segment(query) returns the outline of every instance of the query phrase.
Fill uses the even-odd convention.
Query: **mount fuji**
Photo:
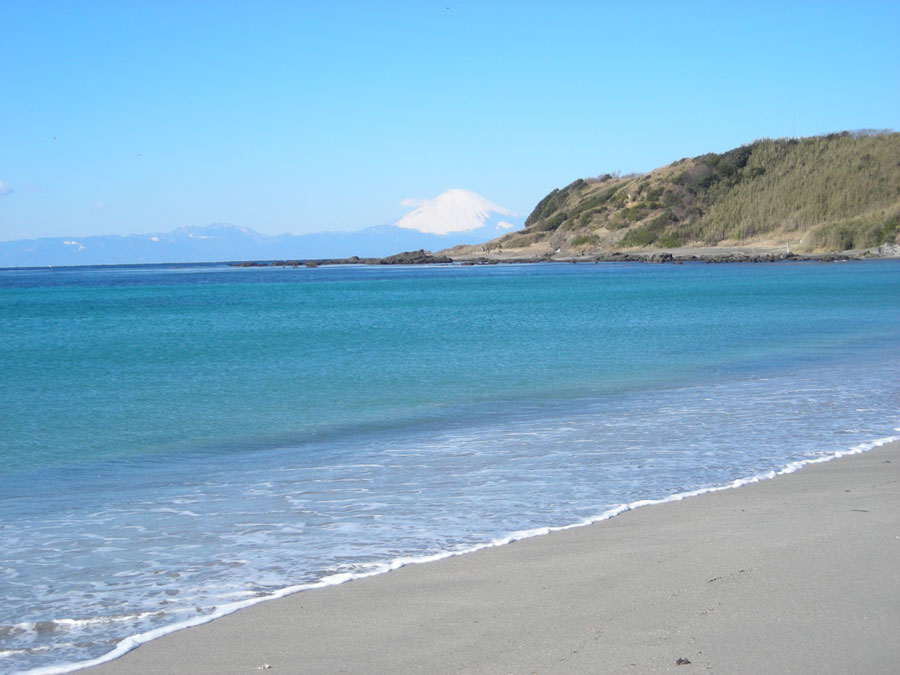
[[[403,205],[418,207],[398,220],[396,226],[429,234],[446,235],[465,233],[483,232],[493,237],[522,225],[500,219],[498,215],[515,220],[517,215],[473,192],[461,189],[450,189],[430,200],[404,200]]]
[[[461,189],[450,189],[431,199],[406,199],[401,204],[412,209],[393,224],[375,226],[352,232],[324,232],[300,235],[285,234],[274,236],[263,235],[249,228],[221,223],[204,226],[185,226],[166,233],[46,238],[0,242],[0,267],[228,261],[241,260],[308,259],[358,257],[385,257],[402,251],[424,249],[435,251],[462,244],[480,244],[523,226],[523,218],[473,192]]]

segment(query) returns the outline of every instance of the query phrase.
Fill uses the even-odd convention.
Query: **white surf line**
[[[113,650],[99,657],[81,662],[41,667],[26,671],[20,675],[60,675],[95,666],[117,659],[143,644],[177,631],[205,624],[244,608],[263,602],[277,599],[300,592],[338,585],[351,581],[383,574],[411,564],[423,564],[499,546],[550,533],[583,527],[610,519],[625,512],[639,508],[673,502],[704,494],[737,488],[797,471],[807,465],[821,463],[847,456],[860,454],[887,444],[900,441],[900,436],[890,436],[857,445],[847,450],[837,451],[818,457],[790,462],[779,470],[773,470],[749,477],[737,479],[727,484],[714,486],[678,493],[659,499],[641,500],[617,506],[577,523],[561,526],[549,526],[513,532],[506,536],[459,551],[446,551],[426,556],[397,558],[389,562],[381,564],[371,571],[355,573],[340,573],[324,577],[317,582],[286,587],[268,595],[228,604],[217,608],[211,613],[128,637],[120,641]]]

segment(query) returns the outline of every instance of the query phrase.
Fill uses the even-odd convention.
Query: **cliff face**
[[[469,252],[516,252],[524,256],[557,252],[561,255],[592,255],[625,249],[727,246],[786,246],[799,251],[841,251],[897,243],[900,230],[900,133],[874,132],[843,133],[800,139],[761,140],[720,154],[711,153],[692,158],[686,158],[645,174],[620,177],[609,175],[579,180],[542,198],[526,221],[524,231],[505,235]]]

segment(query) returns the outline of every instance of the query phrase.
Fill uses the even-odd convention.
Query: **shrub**
[[[679,247],[683,244],[677,240],[671,233],[666,233],[659,237],[655,242],[657,246],[665,248],[674,248]]]
[[[717,166],[717,172],[724,176],[729,177],[735,174],[746,165],[752,153],[752,146],[745,145],[729,151],[720,156]]]
[[[578,221],[578,227],[585,227],[589,225],[598,211],[587,211],[581,215]],[[570,222],[574,222],[574,220],[570,218]]]
[[[648,211],[647,207],[642,204],[638,204],[638,205],[625,209],[620,213],[627,221],[636,222],[642,219],[647,215]]]
[[[546,216],[548,216],[556,210],[560,197],[561,193],[559,189],[554,189],[545,197],[540,201],[532,212],[525,221],[525,227],[527,228]]]
[[[570,218],[574,218],[585,212],[604,205],[617,190],[613,188],[602,191],[598,194],[583,200],[570,214]]]
[[[681,203],[681,199],[671,190],[665,190],[662,201],[665,207],[671,207]]]
[[[505,236],[501,241],[502,245],[508,248],[516,248],[528,246],[536,241],[540,236],[539,234],[534,232],[528,233],[522,232],[524,233],[516,233]]]
[[[649,190],[648,190],[645,196],[648,202],[653,202],[659,199],[663,194],[664,190],[664,186],[658,186]]]
[[[713,170],[707,170],[695,181],[695,185],[703,189],[707,190],[718,181],[720,177],[718,173]]]
[[[881,230],[878,237],[880,241],[874,245],[879,245],[885,243],[895,243],[900,235],[900,213],[897,213],[887,220]]]
[[[555,230],[567,219],[568,215],[566,212],[560,212],[550,218],[542,222],[538,223],[536,229],[539,231],[550,231]]]
[[[814,248],[824,248],[830,250],[843,250],[869,248],[888,243],[895,243],[900,233],[900,213],[896,213],[886,218],[883,215],[879,218],[872,217],[868,218],[863,217],[837,223],[826,224],[811,232],[810,241]]]
[[[658,233],[647,225],[642,225],[627,233],[620,242],[620,246],[624,247],[633,246],[646,247],[654,243],[658,235]]]
[[[745,172],[745,174],[748,179],[752,179],[756,178],[765,174],[765,168],[761,167],[754,167]]]
[[[717,153],[706,153],[695,158],[696,164],[704,164],[710,167],[714,167],[718,164],[720,157]]]
[[[571,247],[596,246],[599,242],[599,236],[595,234],[585,234],[575,237],[571,242]]]

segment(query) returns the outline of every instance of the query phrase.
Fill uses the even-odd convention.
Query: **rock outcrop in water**
[[[356,265],[360,264],[373,265],[408,265],[431,264],[445,264],[454,262],[451,258],[443,255],[436,255],[421,249],[416,251],[404,252],[382,258],[361,258],[357,256],[346,258],[311,260],[295,260],[253,261],[232,263],[232,266],[241,267],[317,267],[325,265]]]
[[[432,264],[449,263],[453,262],[451,258],[441,255],[436,256],[424,250],[420,250],[411,252],[404,252],[383,258],[378,263],[384,265],[407,264]]]

